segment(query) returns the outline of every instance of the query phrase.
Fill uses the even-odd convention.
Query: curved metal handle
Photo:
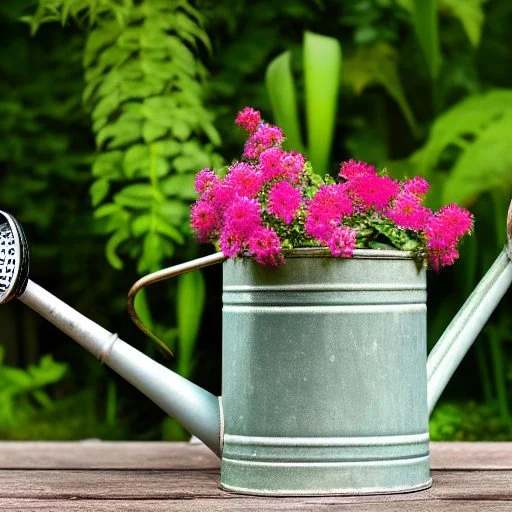
[[[155,341],[159,346],[172,355],[172,353],[165,343],[161,340],[147,328],[139,317],[134,307],[135,298],[138,292],[152,284],[186,273],[226,261],[227,257],[222,252],[218,252],[211,255],[169,267],[147,275],[136,281],[128,292],[127,301],[127,306],[128,312],[132,320],[141,331]]]

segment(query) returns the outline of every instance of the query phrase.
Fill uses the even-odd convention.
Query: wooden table
[[[512,443],[432,443],[432,464],[434,484],[430,490],[398,495],[357,497],[330,497],[274,498],[243,496],[227,493],[219,488],[219,461],[201,444],[148,442],[144,443],[87,441],[70,443],[16,442],[0,442],[0,511],[132,511],[192,511],[196,512],[209,511],[332,511],[336,510],[365,511],[475,511],[512,511]]]

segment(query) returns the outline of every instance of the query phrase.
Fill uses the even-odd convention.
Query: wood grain
[[[0,442],[0,469],[48,469],[52,468],[67,469],[192,469],[217,469],[220,464],[218,458],[202,444],[197,444],[170,442],[119,442],[87,441],[83,442]],[[512,469],[512,442],[504,443],[483,442],[479,443],[446,443],[432,442],[431,447],[431,469]]]
[[[4,512],[56,512],[173,512],[264,512],[268,511],[291,512],[309,512],[313,511],[326,512],[343,511],[366,512],[396,512],[401,510],[408,512],[508,512],[512,510],[510,503],[495,501],[470,502],[461,500],[457,501],[444,501],[420,500],[413,502],[404,502],[403,507],[394,502],[342,504],[317,498],[308,500],[300,499],[288,499],[260,500],[253,498],[245,499],[221,500],[206,499],[175,502],[164,500],[129,501],[125,500],[74,500],[70,501],[54,500],[0,500],[0,511]]]
[[[83,442],[79,443],[1,442],[0,447],[0,511],[106,511],[201,511],[270,511],[349,510],[357,512],[389,511],[512,511],[512,443],[432,443],[433,487],[425,491],[395,495],[282,498],[243,496],[226,492],[220,488],[218,459],[203,445],[180,443]]]

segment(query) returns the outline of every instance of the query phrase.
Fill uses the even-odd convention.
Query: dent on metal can
[[[358,250],[352,259],[331,258],[318,249],[294,250],[283,267],[276,269],[260,266],[247,258],[225,261],[223,271],[223,369],[222,398],[224,427],[221,481],[223,488],[242,493],[273,495],[315,495],[393,493],[424,489],[431,486],[426,384],[426,278],[409,254],[398,251]]]

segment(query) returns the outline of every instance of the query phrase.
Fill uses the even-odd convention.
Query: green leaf
[[[171,157],[177,155],[181,151],[182,145],[174,140],[162,140],[164,141],[159,141],[152,143],[151,148],[151,153],[167,157]]]
[[[413,132],[418,136],[419,130],[411,109],[407,101],[397,69],[397,51],[392,47],[385,43],[378,43],[372,46],[367,46],[359,47],[355,53],[349,58],[345,60],[344,66],[343,81],[353,88],[354,92],[359,95],[368,87],[375,84],[382,85],[390,95],[397,103]]]
[[[139,272],[147,271],[152,272],[159,270],[163,255],[162,246],[162,239],[160,235],[154,231],[150,231],[144,238],[141,259],[140,257],[138,268]]]
[[[126,177],[131,178],[142,175],[149,175],[149,150],[148,145],[138,144],[130,147],[124,155],[123,167]]]
[[[452,202],[469,203],[480,194],[493,188],[511,189],[512,165],[508,141],[512,134],[512,90],[502,90],[496,89],[481,95],[476,95],[458,103],[438,118],[432,126],[428,140],[424,147],[410,157],[410,162],[420,173],[431,181],[439,179],[439,183],[444,183],[442,195],[438,200],[442,203]],[[444,167],[451,163],[453,167],[450,173],[436,171],[442,161]],[[451,153],[451,159],[446,160]]]
[[[179,244],[184,244],[184,238],[181,232],[172,225],[165,220],[157,216],[155,216],[153,220],[153,225],[156,231],[161,234],[166,236],[175,242]]]
[[[187,199],[197,199],[197,194],[194,187],[195,183],[195,175],[186,173],[188,174],[172,175],[161,182],[161,191],[167,196],[178,196]]]
[[[132,232],[134,236],[138,237],[146,233],[150,230],[152,218],[151,214],[142,214],[135,218],[132,224]]]
[[[168,133],[168,128],[164,126],[155,123],[151,121],[146,121],[143,126],[142,135],[146,143],[150,143],[154,141],[159,138],[163,137]]]
[[[189,124],[181,119],[175,118],[173,121],[173,125],[171,129],[172,133],[178,140],[183,141],[189,138],[191,134],[192,130]]]
[[[462,1],[458,0],[441,0],[441,6],[450,10],[452,15],[458,18],[462,24],[465,32],[473,47],[478,47],[480,43],[482,28],[485,17],[483,7],[485,0],[466,0]]]
[[[437,11],[437,0],[413,0],[412,20],[416,36],[420,45],[428,66],[430,76],[434,79],[439,75],[441,60]]]
[[[114,233],[109,239],[106,244],[105,253],[106,257],[109,262],[115,269],[119,270],[123,268],[123,263],[117,254],[117,249],[122,243],[130,238],[130,233],[127,228],[122,228]]]
[[[92,172],[93,176],[109,179],[115,179],[122,178],[122,164],[123,152],[119,151],[111,151],[98,155],[93,163]]]
[[[100,179],[95,181],[92,185],[90,189],[91,198],[93,206],[97,206],[107,195],[109,191],[110,186],[109,185],[109,181],[105,179]]]
[[[308,145],[308,153],[315,172],[324,175],[327,171],[334,132],[342,58],[340,43],[335,39],[306,31],[304,38],[304,50],[303,59],[304,63],[305,97],[307,121]]]
[[[178,200],[168,200],[158,205],[156,210],[160,216],[168,222],[178,226],[181,226],[184,218],[188,217],[189,211],[189,206]]]
[[[304,148],[300,131],[300,126],[296,93],[296,89],[291,70],[291,56],[290,52],[285,52],[274,59],[269,65],[266,72],[265,82],[276,124],[282,128],[286,138],[286,146],[291,149],[304,153]]]
[[[102,147],[105,143],[107,141],[106,147],[111,148],[116,148],[134,142],[142,136],[142,127],[140,122],[134,121],[119,122],[107,125],[99,131],[96,137],[96,142],[98,147]]]
[[[475,200],[483,192],[496,188],[512,190],[512,156],[509,134],[512,136],[512,114],[493,123],[481,133],[479,137],[467,146],[465,150],[457,160],[446,182],[443,192],[443,204],[454,202],[465,205]]]
[[[176,311],[179,343],[178,373],[184,376],[189,377],[193,369],[194,353],[196,342],[205,301],[205,283],[202,273],[200,271],[179,275],[178,280],[176,306]]]
[[[130,207],[140,209],[149,208],[154,199],[153,187],[149,184],[134,184],[126,187],[113,196],[116,203],[126,207]]]

